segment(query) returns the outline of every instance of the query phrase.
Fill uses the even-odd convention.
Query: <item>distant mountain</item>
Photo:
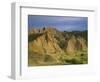
[[[67,31],[62,32],[57,30],[57,29],[49,27],[47,28],[43,27],[45,28],[40,29],[36,29],[36,28],[33,29],[28,32],[28,64],[29,66],[46,65],[55,65],[62,64],[60,65],[67,64],[86,64],[87,62],[87,58],[88,60],[87,55],[87,31],[81,31],[65,32]]]

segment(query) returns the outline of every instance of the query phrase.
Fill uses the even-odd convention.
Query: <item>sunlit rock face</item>
[[[47,65],[64,64],[72,64],[74,63],[70,60],[74,58],[74,57],[78,58],[79,56],[78,62],[79,60],[79,64],[80,64],[80,60],[82,64],[87,63],[87,60],[85,60],[86,62],[81,61],[80,57],[81,55],[82,54],[86,56],[87,58],[87,39],[86,41],[87,35],[85,37],[81,34],[83,34],[87,33],[87,31],[83,33],[84,32],[77,32],[79,33],[75,32],[74,33],[72,32],[66,32],[58,31],[57,29],[50,27],[46,27],[45,29],[45,27],[41,29],[35,29],[35,28],[30,31],[29,30],[28,37],[28,64],[29,66],[42,65]],[[67,61],[68,60],[70,61]]]

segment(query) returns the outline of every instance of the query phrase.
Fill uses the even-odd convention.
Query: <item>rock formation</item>
[[[63,32],[56,30],[58,29],[47,27],[49,28],[37,29],[31,29],[33,30],[29,31],[28,38],[28,59],[29,57],[28,61],[29,59],[28,64],[29,66],[40,65],[49,65],[53,64],[51,65],[56,64],[65,64],[69,63],[64,61],[68,58],[66,57],[69,56],[72,58],[73,56],[74,58],[76,54],[81,51],[85,51],[87,50],[87,46],[86,42],[87,42],[85,38],[81,36],[81,31],[79,35],[79,32],[77,36],[77,34],[75,34],[68,32]]]

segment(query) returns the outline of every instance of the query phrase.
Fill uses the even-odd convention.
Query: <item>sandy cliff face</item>
[[[54,53],[61,52],[62,51],[58,44],[58,40],[57,42],[56,37],[55,39],[53,34],[52,34],[54,31],[51,32],[51,29],[45,29],[47,30],[42,31],[44,30],[40,30],[40,35],[42,33],[44,33],[36,38],[36,39],[29,43],[29,48],[31,46],[32,47],[34,52],[41,53],[45,54],[46,53],[51,53],[49,54]],[[37,32],[37,31],[36,30],[36,32]],[[39,52],[39,51],[40,51],[41,52]]]
[[[75,35],[68,36],[70,35],[66,34],[66,37],[62,35],[64,34],[56,29],[52,28],[44,28],[42,29],[32,29],[29,33],[28,38],[29,36],[28,45],[28,51],[29,61],[29,65],[48,64],[55,64],[59,63],[58,64],[62,63],[62,59],[65,55],[67,58],[67,55],[75,56],[75,54],[79,51],[83,51],[87,49],[86,42],[86,40],[82,37],[78,36],[77,38]]]
[[[86,40],[85,40],[81,37],[75,37],[74,35],[72,36],[71,37],[67,42],[66,45],[67,43],[66,50],[66,51],[68,54],[75,55],[75,54],[77,51],[86,50],[87,49],[86,44]]]

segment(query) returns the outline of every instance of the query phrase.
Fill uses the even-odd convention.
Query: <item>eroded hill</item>
[[[54,28],[51,28],[47,27],[49,28],[35,29],[35,28],[30,31],[29,30],[28,37],[28,65],[31,66],[36,66],[40,65],[38,66],[47,65],[55,65],[72,64],[86,64],[88,60],[87,55],[87,31],[79,31],[69,32],[63,31],[65,32],[58,31],[58,30]]]

